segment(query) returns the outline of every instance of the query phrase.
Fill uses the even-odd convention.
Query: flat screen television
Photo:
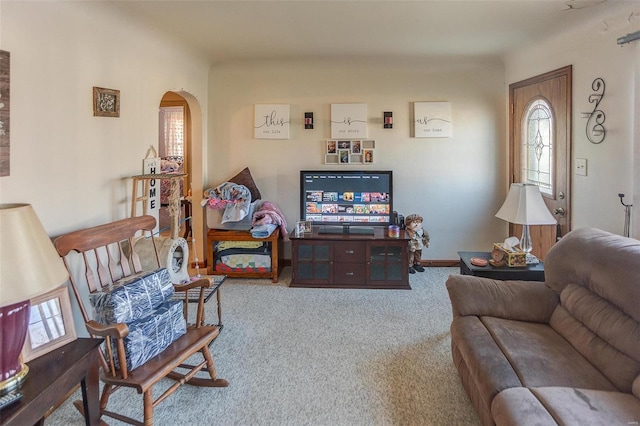
[[[306,170],[300,172],[300,180],[301,220],[310,221],[314,226],[319,225],[318,232],[323,233],[349,233],[372,234],[375,226],[387,226],[393,222],[393,196],[392,171],[365,171],[361,170],[353,171],[310,171]]]

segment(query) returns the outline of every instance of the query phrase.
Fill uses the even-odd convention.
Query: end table
[[[506,266],[498,267],[494,267],[490,265],[480,267],[471,264],[471,258],[477,257],[482,258],[487,260],[491,259],[491,252],[473,252],[461,251],[457,253],[460,257],[460,275],[470,275],[500,280],[544,281],[544,265],[542,261],[537,264],[531,264],[524,267],[510,267]]]

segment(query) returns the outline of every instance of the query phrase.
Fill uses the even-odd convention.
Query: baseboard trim
[[[420,263],[423,267],[460,267],[460,259],[455,260],[421,260]],[[282,267],[286,267],[293,265],[291,259],[281,259],[279,262]]]
[[[460,261],[459,259],[457,260],[421,260],[420,262],[421,266],[426,267],[459,267],[460,265]]]

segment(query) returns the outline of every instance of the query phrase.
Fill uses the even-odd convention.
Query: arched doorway
[[[204,226],[202,209],[199,208],[200,196],[203,192],[203,169],[202,164],[203,152],[203,128],[202,112],[199,101],[192,95],[183,91],[167,91],[162,98],[159,107],[159,124],[158,153],[165,167],[169,170],[187,174],[182,184],[181,196],[188,202],[192,200],[192,193],[194,204],[188,205],[187,211],[183,210],[183,217],[190,215],[189,223],[191,230],[188,236],[190,241],[190,250],[192,259],[197,258],[201,268],[207,266],[203,263],[204,255]],[[165,209],[167,200],[161,199],[165,196],[161,193],[160,229],[163,230],[163,223],[167,215]]]

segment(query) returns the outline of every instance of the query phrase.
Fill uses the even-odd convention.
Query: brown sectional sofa
[[[451,276],[447,282],[454,318],[451,327],[452,356],[464,387],[484,425],[640,425],[640,241],[589,228],[571,231],[551,249],[545,260],[545,282],[501,281],[469,276]]]

